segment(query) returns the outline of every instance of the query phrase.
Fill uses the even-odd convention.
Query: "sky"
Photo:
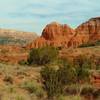
[[[14,29],[24,31],[35,32],[40,35],[43,29],[47,24],[55,21],[63,24],[67,24],[71,26],[73,28],[75,28],[80,24],[89,19],[93,17],[97,17],[100,16],[100,0],[0,0],[0,28],[10,29]]]

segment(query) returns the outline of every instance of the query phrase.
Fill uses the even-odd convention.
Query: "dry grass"
[[[27,90],[20,87],[20,83],[21,84],[25,81],[29,82],[31,80],[37,81],[36,82],[38,85],[40,82],[40,69],[42,68],[38,67],[36,68],[27,66],[13,65],[9,65],[1,63],[0,64],[0,100],[38,100],[37,96],[35,94],[33,95],[34,94],[31,95]],[[38,93],[42,92],[38,90]],[[36,99],[33,99],[34,98]]]

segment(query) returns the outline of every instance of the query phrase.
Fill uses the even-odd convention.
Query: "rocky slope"
[[[89,42],[93,42],[99,40],[100,40],[100,17],[96,17],[98,18],[93,18],[86,22],[80,25],[74,30],[67,25],[62,25],[55,22],[52,23],[47,25],[44,29],[42,33],[41,37],[37,38],[37,39],[27,46],[27,48],[35,48],[42,47],[47,45],[59,47],[63,48],[62,47],[66,48],[71,47],[76,47],[82,44]]]
[[[1,46],[2,44],[6,45],[10,44],[11,45],[16,45],[14,44],[21,45],[26,45],[26,44],[31,42],[38,37],[37,36],[35,33],[29,32],[25,32],[13,30],[4,29],[0,29],[0,42]]]

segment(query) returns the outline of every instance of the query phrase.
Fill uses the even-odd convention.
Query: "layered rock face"
[[[62,25],[58,23],[54,22],[52,23],[47,25],[45,29],[43,31],[41,37],[37,38],[34,42],[33,40],[33,43],[29,44],[28,47],[29,48],[35,48],[42,47],[48,45],[58,47],[67,47],[68,45],[68,43],[70,40],[75,34],[74,30],[72,29],[67,25]]]
[[[89,42],[94,42],[98,40],[100,40],[100,17],[96,17],[98,18],[93,18],[86,22],[82,24],[75,29],[75,33],[76,33],[74,37],[73,37],[69,43],[69,46],[77,47],[78,45],[83,44]]]
[[[96,17],[98,18],[93,18],[77,27],[75,30],[71,29],[68,25],[62,25],[55,22],[52,23],[47,25],[43,31],[41,37],[38,38],[26,47],[30,48],[35,48],[42,47],[48,45],[58,47],[66,47],[64,48],[72,47],[76,47],[82,44],[89,42],[94,42],[98,40],[100,40],[100,17]]]

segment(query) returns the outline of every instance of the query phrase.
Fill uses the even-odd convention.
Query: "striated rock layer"
[[[86,22],[82,24],[75,29],[75,33],[76,33],[74,37],[73,37],[69,43],[69,47],[72,46],[72,47],[76,47],[80,45],[81,44],[83,44],[89,42],[94,42],[98,40],[100,40],[100,17],[96,17],[98,18],[93,18]]]
[[[66,24],[64,25],[59,24],[59,23],[54,22],[52,23],[47,25],[45,29],[43,31],[41,37],[38,38],[30,44],[29,43],[28,48],[35,48],[42,47],[48,45],[58,47],[67,47],[68,45],[68,43],[70,40],[75,34],[74,30],[72,29],[67,25]]]
[[[76,47],[82,44],[89,42],[94,42],[98,40],[100,40],[100,17],[96,17],[98,18],[93,18],[77,27],[75,30],[71,28],[67,25],[66,24],[64,25],[59,24],[55,22],[52,23],[47,25],[44,29],[42,33],[41,37],[37,38],[37,39],[27,46],[27,48],[37,48],[42,47],[47,45],[52,46],[65,48],[72,47]]]

